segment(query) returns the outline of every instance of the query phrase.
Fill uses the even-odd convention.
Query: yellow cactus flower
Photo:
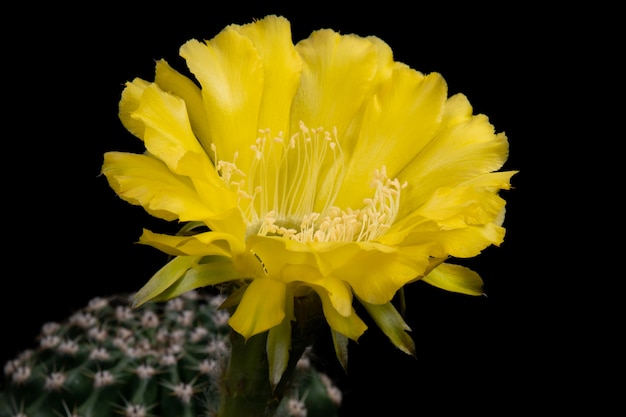
[[[285,366],[296,299],[316,293],[334,338],[340,358],[348,340],[357,340],[367,328],[355,311],[355,302],[360,303],[396,346],[409,354],[414,350],[408,327],[391,301],[403,286],[419,279],[446,290],[475,295],[482,295],[482,282],[477,273],[446,260],[474,257],[487,247],[503,242],[505,202],[498,192],[509,189],[513,171],[499,171],[509,155],[506,134],[496,132],[485,115],[476,115],[464,94],[448,95],[446,83],[439,73],[424,74],[394,60],[391,48],[379,38],[343,35],[329,29],[319,30],[293,45],[289,20],[276,16],[268,16],[248,24],[228,26],[210,41],[189,40],[179,49],[191,75],[183,75],[163,60],[157,61],[154,82],[137,78],[125,85],[120,104],[120,119],[126,128],[145,143],[146,153],[107,152],[101,169],[116,193],[124,200],[141,206],[154,217],[186,223],[182,232],[174,236],[145,230],[139,241],[174,256],[137,294],[136,306],[150,300],[166,300],[198,287],[231,283],[234,289],[228,304],[234,308],[229,325],[246,339],[268,330],[268,352],[276,380]]]

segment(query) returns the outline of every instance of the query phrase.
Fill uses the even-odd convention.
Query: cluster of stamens
[[[222,180],[238,193],[239,208],[248,226],[248,233],[264,236],[278,236],[302,242],[368,241],[375,239],[385,233],[393,223],[398,212],[401,190],[406,185],[388,177],[385,166],[374,171],[371,183],[374,195],[363,200],[363,207],[355,209],[349,208],[343,209],[333,205],[343,177],[343,154],[334,128],[331,133],[323,128],[311,129],[300,121],[299,130],[286,141],[282,131],[273,136],[269,129],[259,130],[259,136],[249,150],[254,153],[249,169],[244,171],[236,165],[240,154],[235,153],[232,163],[219,160],[216,145],[211,145],[216,169]],[[318,201],[320,184],[329,190],[323,194],[326,201]]]

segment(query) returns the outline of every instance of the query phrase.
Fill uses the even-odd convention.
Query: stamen
[[[371,183],[374,195],[363,200],[363,207],[356,209],[349,208],[342,209],[333,205],[343,177],[343,155],[335,127],[330,132],[320,127],[313,130],[300,121],[298,131],[286,140],[282,131],[274,135],[269,129],[259,129],[259,135],[248,150],[254,153],[249,167],[237,167],[237,152],[231,162],[219,160],[216,146],[211,144],[216,170],[226,185],[233,187],[237,194],[239,207],[248,227],[248,233],[264,236],[277,236],[302,242],[370,241],[384,234],[392,226],[399,209],[401,190],[407,183],[400,184],[399,179],[389,179],[385,166],[374,171]],[[318,192],[320,183],[329,188],[329,192],[325,193],[325,201],[320,202]]]

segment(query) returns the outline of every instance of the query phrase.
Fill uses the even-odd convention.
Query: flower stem
[[[268,331],[251,337],[246,341],[243,336],[231,329],[230,336],[231,351],[229,361],[221,382],[222,389],[219,408],[218,417],[272,417],[289,389],[298,361],[302,356],[307,348],[312,345],[324,323],[320,300],[315,295],[307,297],[299,297],[294,300],[294,312],[297,319],[292,325],[291,346],[288,364],[279,383],[272,389],[269,376],[269,366],[267,356],[267,343]]]
[[[266,350],[267,332],[250,337],[247,341],[239,334],[231,329],[230,339],[231,351],[228,366],[222,380],[222,392],[218,417],[267,417],[272,416],[279,402],[273,396],[268,374],[268,364]]]

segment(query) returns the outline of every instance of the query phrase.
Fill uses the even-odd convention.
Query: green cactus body
[[[4,384],[0,393],[0,417],[169,417],[215,416],[219,406],[220,380],[230,353],[229,340],[228,313],[218,308],[224,298],[219,296],[192,291],[165,303],[148,303],[135,311],[131,309],[132,295],[118,295],[106,298],[96,298],[62,323],[48,323],[43,326],[35,349],[24,351],[17,358],[6,363],[4,370]],[[289,392],[278,407],[277,417],[331,417],[337,415],[342,395],[327,375],[319,372],[309,363],[309,355],[305,354],[300,362]]]

